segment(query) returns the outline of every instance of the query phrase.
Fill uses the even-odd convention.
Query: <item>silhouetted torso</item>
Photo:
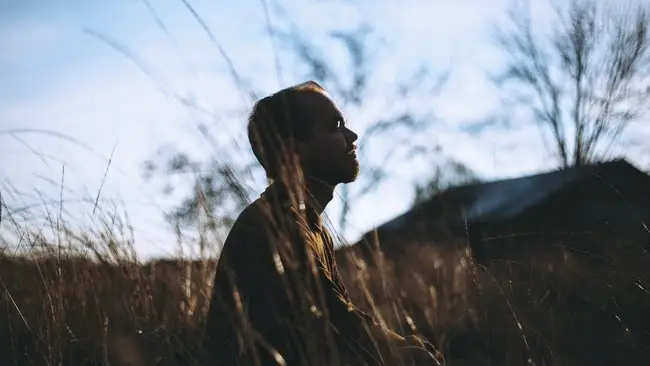
[[[373,323],[372,318],[353,308],[336,266],[331,236],[322,225],[319,215],[308,205],[303,210],[290,206],[286,189],[276,183],[270,186],[261,197],[246,208],[236,221],[223,247],[216,272],[211,305],[206,327],[204,348],[210,353],[212,362],[225,365],[254,364],[251,357],[258,354],[262,365],[274,365],[271,349],[278,351],[289,365],[308,364],[305,360],[316,355],[323,361],[331,359],[332,345],[336,345],[339,357],[349,358],[352,352],[373,347],[365,329]],[[373,357],[374,352],[367,352],[363,358]]]

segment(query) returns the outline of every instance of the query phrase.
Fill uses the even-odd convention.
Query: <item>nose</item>
[[[346,126],[345,131],[345,137],[348,142],[351,143],[355,142],[358,138],[358,135],[354,132],[348,128]]]

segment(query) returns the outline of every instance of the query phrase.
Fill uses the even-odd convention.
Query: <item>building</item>
[[[362,240],[354,246],[364,252],[377,245],[389,256],[401,255],[407,245],[438,245],[469,244],[476,261],[484,264],[490,260],[535,255],[537,248],[547,252],[552,248],[561,248],[598,256],[602,251],[601,245],[606,242],[640,240],[647,245],[650,237],[650,176],[624,160],[614,160],[594,165],[568,168],[524,177],[474,184],[451,188],[442,192],[363,236]]]

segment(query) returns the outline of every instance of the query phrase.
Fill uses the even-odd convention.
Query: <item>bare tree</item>
[[[584,165],[604,159],[613,143],[620,142],[622,133],[631,122],[638,121],[646,114],[650,93],[648,78],[650,74],[650,60],[648,27],[650,18],[647,8],[643,5],[627,6],[621,3],[609,8],[601,2],[581,0],[571,0],[570,4],[555,8],[551,32],[547,33],[534,29],[528,2],[512,7],[509,13],[510,24],[498,29],[498,43],[508,57],[506,70],[495,78],[496,83],[515,104],[526,107],[540,127],[543,136],[550,132],[553,150],[557,155],[560,165],[564,167]]]
[[[201,215],[206,214],[211,216],[210,222],[207,223],[207,228],[213,230],[223,227],[229,227],[234,221],[236,212],[243,208],[248,201],[248,191],[241,178],[253,164],[235,164],[231,162],[223,163],[218,160],[221,152],[215,152],[213,157],[204,162],[191,159],[187,154],[168,147],[161,147],[154,157],[144,162],[143,167],[143,172],[145,179],[151,179],[155,176],[164,178],[163,194],[170,195],[175,191],[175,183],[172,178],[180,176],[185,177],[189,175],[194,183],[190,193],[184,198],[182,202],[169,213],[169,217],[174,223],[182,226],[196,223]]]
[[[382,90],[382,96],[388,103],[383,105],[379,114],[381,116],[365,122],[366,128],[357,143],[360,158],[363,162],[364,166],[358,180],[359,184],[352,187],[348,185],[342,186],[340,193],[342,204],[339,214],[339,231],[346,232],[351,207],[351,203],[375,190],[389,177],[389,161],[400,156],[407,160],[439,151],[437,143],[428,139],[422,143],[417,143],[413,136],[424,131],[438,121],[430,110],[423,113],[416,112],[409,103],[409,99],[417,99],[420,103],[439,94],[447,79],[448,73],[433,74],[427,67],[421,66],[409,77],[404,81]],[[289,49],[307,69],[305,77],[316,80],[324,85],[344,111],[358,111],[367,107],[370,101],[369,92],[373,91],[377,76],[374,60],[374,46],[378,38],[369,23],[361,23],[358,27],[351,30],[338,30],[330,33],[331,39],[342,48],[347,57],[348,64],[346,72],[337,72],[335,63],[327,56],[332,50],[307,37],[289,20],[290,30],[280,30],[276,32],[283,45]],[[388,148],[383,148],[380,156],[376,155],[378,149],[372,150],[370,145],[382,143]],[[386,137],[391,137],[391,143],[387,143]]]

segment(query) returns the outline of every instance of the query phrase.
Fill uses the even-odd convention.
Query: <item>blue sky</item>
[[[223,143],[239,142],[239,148],[231,151],[235,159],[245,149],[243,112],[252,104],[236,89],[225,61],[180,0],[149,1],[168,33],[163,31],[143,0],[30,2],[31,1],[0,1],[0,81],[0,179],[22,193],[12,204],[17,206],[41,203],[38,191],[55,201],[60,197],[63,172],[65,206],[79,222],[87,224],[93,204],[74,201],[95,196],[103,182],[109,156],[114,153],[102,190],[102,201],[116,201],[126,209],[134,226],[139,251],[145,255],[171,253],[175,245],[160,212],[175,202],[159,194],[159,186],[143,180],[138,167],[163,144],[171,144],[198,157],[206,157],[211,149],[196,129],[196,120],[209,121]],[[320,42],[331,29],[344,29],[364,19],[371,23],[385,43],[376,60],[378,90],[395,82],[405,72],[423,62],[441,70],[451,66],[453,74],[441,96],[431,103],[445,125],[432,132],[446,153],[468,164],[485,178],[514,176],[552,167],[535,126],[525,125],[512,129],[495,128],[473,136],[462,131],[467,122],[478,121],[499,107],[496,93],[485,77],[485,71],[497,69],[501,60],[490,43],[490,28],[504,16],[508,1],[403,1],[398,8],[391,1],[281,0],[282,5],[304,34]],[[258,0],[222,1],[190,1],[204,19],[240,73],[264,94],[303,80],[302,69],[280,49],[283,75],[276,74],[273,46],[268,36],[262,2]],[[361,233],[405,210],[412,198],[408,190],[413,179],[427,169],[404,161],[390,167],[396,177],[357,204],[346,237],[352,241]],[[134,62],[90,33],[94,32],[127,46],[147,72],[143,72]],[[25,131],[32,129],[55,131],[80,141],[84,147],[52,136]],[[628,158],[639,164],[650,164],[649,158],[640,151],[626,150]],[[193,101],[200,109],[190,109],[164,94],[176,93]],[[650,129],[638,123],[630,131],[638,136],[650,136]],[[351,111],[350,121],[362,121],[367,110]],[[277,12],[270,13],[272,22],[283,23]],[[548,9],[540,7],[539,18],[548,15]],[[328,212],[335,213],[339,203],[334,201]],[[340,64],[337,53],[331,54],[331,59]],[[11,136],[5,132],[24,130]],[[363,123],[356,127],[363,134]],[[264,187],[257,181],[258,192]]]

